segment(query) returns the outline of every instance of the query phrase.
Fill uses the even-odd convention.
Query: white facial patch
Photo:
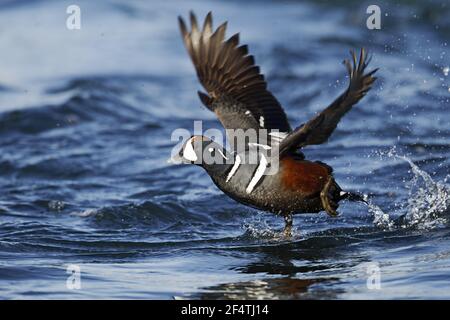
[[[185,145],[184,151],[183,152],[183,156],[186,160],[191,161],[195,161],[198,159],[193,146],[193,139],[195,138],[190,138]]]

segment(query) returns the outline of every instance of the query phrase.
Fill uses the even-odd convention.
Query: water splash
[[[272,241],[276,242],[296,239],[301,237],[295,228],[293,228],[291,237],[287,238],[282,229],[275,228],[270,223],[264,212],[260,212],[244,221],[243,228],[245,232],[244,236],[249,237],[256,240],[272,242]]]
[[[243,228],[245,231],[245,235],[249,236],[256,239],[277,239],[280,237],[281,233],[275,230],[269,225],[268,221],[264,218],[263,214],[260,213],[256,215],[244,220]]]
[[[384,212],[380,207],[371,201],[367,195],[364,195],[364,200],[366,201],[368,208],[369,212],[373,215],[373,224],[378,227],[384,229],[390,230],[393,229],[395,222],[391,218],[388,213]]]
[[[410,159],[405,156],[396,155],[396,157],[405,161],[410,165],[413,174],[413,178],[410,182],[410,191],[408,197],[407,212],[405,216],[405,221],[407,225],[425,229],[438,227],[444,225],[447,221],[446,217],[442,216],[447,212],[450,203],[449,190],[445,183],[435,182],[429,174],[421,169]]]
[[[449,75],[450,68],[448,67],[444,67],[442,70],[444,75],[447,76]]]
[[[428,173],[421,169],[407,156],[398,154],[395,147],[380,155],[401,160],[407,162],[411,168],[410,171],[413,175],[412,179],[404,186],[409,189],[406,206],[404,207],[405,213],[401,218],[395,221],[391,219],[389,215],[380,208],[368,200],[369,209],[374,216],[374,224],[381,227],[386,227],[390,229],[397,223],[401,228],[408,228],[412,227],[422,229],[430,229],[442,226],[448,221],[446,215],[448,211],[450,203],[450,196],[449,198],[450,189],[447,185],[448,176],[443,182],[436,182]]]

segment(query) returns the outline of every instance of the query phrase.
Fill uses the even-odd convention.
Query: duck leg
[[[337,206],[335,202],[330,199],[330,188],[333,184],[334,180],[331,175],[330,175],[323,189],[320,194],[322,205],[327,214],[333,217],[337,216],[338,214],[336,210]]]
[[[292,230],[293,222],[293,218],[292,214],[288,214],[284,216],[285,224],[284,231],[284,235],[287,239],[288,238],[292,237]]]

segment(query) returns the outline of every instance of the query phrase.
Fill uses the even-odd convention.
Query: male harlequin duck
[[[198,92],[201,101],[209,110],[213,111],[226,129],[259,130],[266,129],[269,142],[260,148],[253,148],[258,143],[248,144],[246,148],[230,151],[205,136],[193,136],[184,143],[177,156],[184,162],[202,166],[221,190],[236,201],[260,209],[272,212],[285,218],[285,232],[290,235],[292,224],[292,215],[300,213],[315,213],[324,210],[331,216],[336,216],[339,201],[343,199],[362,200],[358,194],[343,192],[333,177],[331,167],[321,162],[306,161],[299,149],[308,145],[321,144],[327,141],[343,115],[349,111],[369,90],[376,78],[373,76],[377,69],[365,73],[369,60],[365,50],[361,49],[358,62],[355,53],[351,51],[352,62],[344,60],[349,76],[349,86],[338,98],[319,114],[304,124],[292,130],[285,113],[277,100],[267,88],[265,80],[246,45],[239,45],[239,33],[225,41],[226,21],[213,32],[211,12],[207,16],[200,31],[195,14],[190,13],[191,31],[188,30],[183,19],[179,16],[179,23],[184,43],[195,67],[199,80],[208,93]],[[256,163],[245,163],[242,159],[247,159],[249,154],[277,147],[276,157],[278,169],[274,174],[266,174],[275,158],[262,155],[257,157]],[[225,161],[206,161],[204,155],[221,159]]]

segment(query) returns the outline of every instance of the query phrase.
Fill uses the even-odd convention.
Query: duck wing
[[[267,129],[270,134],[271,130],[287,133],[292,130],[282,107],[275,97],[267,88],[266,82],[258,67],[255,63],[254,57],[248,53],[248,45],[239,45],[239,33],[225,40],[226,22],[213,31],[212,16],[211,12],[206,16],[202,30],[199,29],[196,17],[191,11],[190,16],[191,27],[189,31],[183,19],[179,16],[179,24],[184,44],[195,67],[199,81],[208,93],[198,92],[201,101],[207,108],[215,113],[225,129]]]
[[[368,58],[366,50],[362,47],[359,58],[359,63],[355,53],[351,51],[352,62],[345,60],[344,63],[348,72],[350,81],[347,90],[325,109],[306,123],[298,127],[291,132],[283,139],[279,146],[279,150],[280,156],[297,150],[308,145],[314,145],[321,144],[327,141],[337,126],[341,118],[360,100],[361,100],[370,89],[376,78],[373,76],[378,69],[375,69],[367,73],[365,72],[366,68],[370,61]]]

